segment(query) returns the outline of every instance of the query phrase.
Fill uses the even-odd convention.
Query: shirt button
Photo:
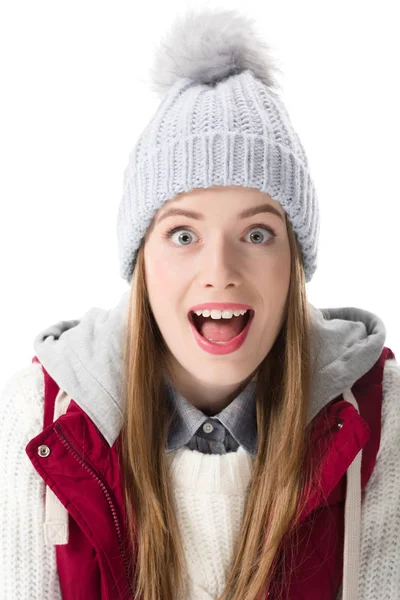
[[[203,426],[203,430],[205,433],[209,433],[213,431],[214,427],[213,426],[210,422],[206,422]]]
[[[38,452],[39,456],[44,457],[45,457],[49,456],[50,452],[50,448],[46,445],[42,445],[38,447]]]
[[[343,427],[343,420],[341,419],[340,418],[337,422],[337,428],[340,429]]]

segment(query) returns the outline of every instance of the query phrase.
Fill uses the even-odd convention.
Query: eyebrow
[[[263,204],[257,206],[246,209],[239,213],[237,217],[238,220],[246,218],[262,213],[271,213],[277,215],[283,222],[283,217],[279,211],[270,204]],[[180,208],[176,207],[177,208],[171,208],[166,211],[157,219],[156,223],[158,223],[162,220],[170,216],[174,216],[179,215],[198,220],[204,220],[204,216],[202,214],[195,211]]]

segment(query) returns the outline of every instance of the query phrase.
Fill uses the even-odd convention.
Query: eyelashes
[[[272,237],[272,238],[265,242],[254,244],[252,245],[256,245],[265,246],[271,244],[277,236],[275,229],[262,223],[258,223],[253,225],[246,231],[245,235],[254,229],[262,229],[268,232]],[[170,229],[165,232],[162,237],[167,240],[170,240],[175,233],[181,230],[188,231],[194,233],[190,226],[181,225]],[[188,244],[185,244],[180,246],[183,247]]]

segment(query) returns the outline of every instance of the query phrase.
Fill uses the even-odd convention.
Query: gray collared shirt
[[[255,395],[256,381],[250,381],[247,385],[230,404],[219,413],[213,416],[208,416],[188,402],[174,387],[169,380],[165,379],[168,397],[175,409],[168,435],[166,450],[167,454],[184,446],[209,454],[224,454],[228,452],[236,451],[239,445],[255,457],[257,450],[257,428]]]

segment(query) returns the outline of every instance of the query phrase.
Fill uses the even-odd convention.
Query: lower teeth
[[[214,342],[212,343],[221,344],[226,344],[229,342],[225,341],[215,341],[210,338],[205,338],[208,340]]]

